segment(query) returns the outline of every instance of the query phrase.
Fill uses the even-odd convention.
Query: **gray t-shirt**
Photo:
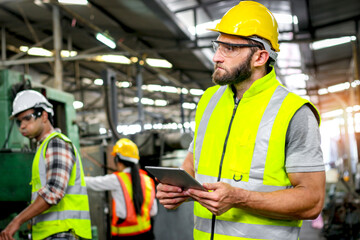
[[[321,142],[320,133],[317,120],[312,111],[308,105],[304,105],[295,113],[289,124],[286,136],[285,157],[285,168],[288,173],[303,172],[325,171],[322,152],[320,145]],[[188,151],[193,153],[193,142],[191,142]]]

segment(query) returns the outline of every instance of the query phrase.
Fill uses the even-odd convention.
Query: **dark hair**
[[[40,107],[36,107],[35,109],[34,107],[34,113],[36,117],[40,117],[41,116],[43,111],[47,111],[46,110]],[[53,117],[49,112],[48,114],[48,119],[53,127],[54,124],[53,119]]]
[[[123,160],[117,155],[114,159],[115,161],[115,165],[118,161],[119,162],[123,163],[126,167],[130,167],[131,169],[132,191],[133,189],[133,202],[136,214],[141,216],[141,210],[144,199],[141,183],[141,181],[138,164]]]
[[[261,46],[260,50],[265,50],[265,48],[262,43],[248,38],[245,39],[247,40],[249,44],[253,44]],[[269,64],[273,61],[269,56],[269,58],[266,63],[265,65],[266,71],[267,73],[271,72],[272,68],[273,67]],[[253,55],[259,48],[257,47],[250,47],[250,49]]]

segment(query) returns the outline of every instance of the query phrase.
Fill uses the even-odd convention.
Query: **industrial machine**
[[[12,102],[17,92],[26,89],[33,89],[38,91],[47,97],[54,107],[55,118],[54,119],[54,127],[58,128],[71,139],[79,149],[79,141],[78,128],[74,123],[76,111],[73,107],[74,97],[70,94],[54,89],[42,86],[32,86],[31,77],[11,70],[1,70],[0,73],[0,137],[0,201],[0,231],[5,228],[10,221],[30,203],[31,193],[31,185],[30,187],[32,162],[36,149],[35,143],[22,136],[13,121],[9,120],[12,110]],[[29,231],[25,223],[16,234],[14,239],[28,239],[28,235]]]

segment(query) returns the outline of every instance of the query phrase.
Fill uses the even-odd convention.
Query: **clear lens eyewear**
[[[34,113],[30,113],[32,114],[29,114],[25,116],[20,119],[16,119],[15,121],[18,126],[19,127],[20,127],[22,122],[25,121],[23,122],[28,123],[32,118],[37,119],[37,117]]]
[[[223,42],[215,40],[216,41],[212,41],[212,46],[215,53],[218,49],[224,57],[235,57],[240,53],[239,48],[248,47],[257,47],[261,49],[262,49],[262,47],[261,45],[253,44],[236,44]]]

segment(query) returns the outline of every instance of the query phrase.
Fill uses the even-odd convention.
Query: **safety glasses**
[[[25,116],[20,119],[16,119],[15,121],[18,127],[20,127],[23,121],[24,122],[27,124],[32,118],[35,119],[36,119],[40,116],[36,116],[34,113],[30,113],[32,114],[29,114]],[[40,114],[41,116],[41,113]]]
[[[218,49],[224,57],[235,57],[240,53],[239,49],[245,47],[257,47],[261,49],[262,47],[261,45],[253,44],[240,44],[228,43],[220,41],[215,40],[211,42],[213,43],[212,44],[214,52],[216,52]]]

